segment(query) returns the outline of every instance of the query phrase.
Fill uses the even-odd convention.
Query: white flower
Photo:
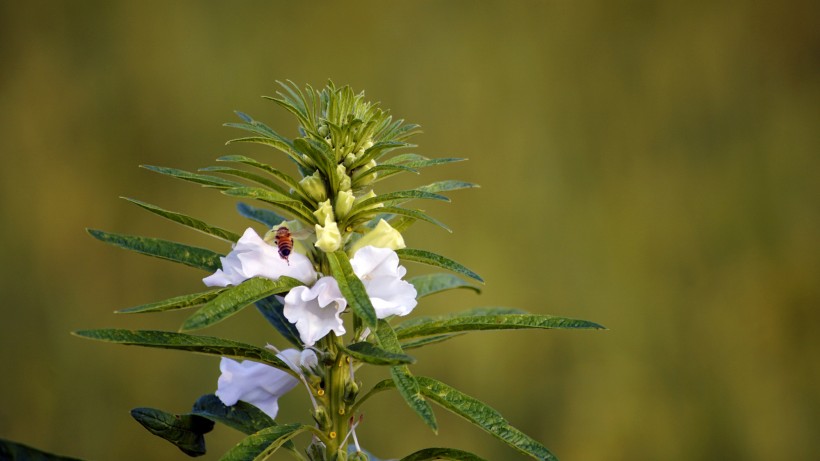
[[[340,315],[345,308],[347,303],[334,278],[327,276],[321,278],[310,288],[303,286],[295,287],[285,296],[283,313],[287,320],[295,325],[305,346],[311,346],[332,331],[339,337],[346,332]]]
[[[221,373],[217,383],[218,388],[215,394],[226,406],[232,406],[241,400],[257,407],[274,420],[278,412],[278,398],[294,388],[298,383],[297,379],[286,372],[268,365],[251,361],[238,362],[228,358],[222,357],[220,364]],[[307,350],[300,352],[295,349],[287,349],[276,355],[299,373],[316,365],[317,357],[313,351]]]
[[[280,256],[277,248],[266,243],[252,228],[248,228],[228,255],[220,258],[222,267],[213,274],[203,279],[206,286],[220,286],[237,285],[252,277],[259,276],[275,280],[282,276],[289,276],[308,284],[316,280],[317,275],[309,259],[300,253],[291,252],[288,262]]]
[[[404,316],[410,313],[417,304],[416,298],[417,292],[413,285],[400,279],[406,274],[406,269],[399,265],[399,257],[393,249],[365,246],[356,252],[350,262],[354,272],[363,283],[378,318],[382,319],[392,315]]]

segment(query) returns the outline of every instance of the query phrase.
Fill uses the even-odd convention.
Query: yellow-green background
[[[248,223],[233,213],[233,201],[215,192],[138,169],[137,164],[158,164],[193,170],[223,154],[244,153],[287,167],[273,149],[223,146],[225,140],[242,134],[220,126],[239,108],[294,136],[294,119],[259,95],[274,93],[277,78],[321,86],[329,79],[365,92],[397,116],[424,126],[417,152],[430,156],[466,156],[470,162],[425,171],[416,185],[450,177],[480,183],[481,189],[453,193],[453,205],[422,204],[454,228],[453,236],[422,222],[406,235],[409,245],[443,253],[473,268],[488,280],[483,294],[449,293],[424,301],[413,314],[437,313],[483,305],[501,305],[598,321],[611,329],[606,332],[501,332],[477,334],[418,351],[415,372],[436,377],[486,401],[565,460],[820,459],[819,251],[820,38],[814,2],[609,1],[225,2],[4,1],[0,5],[0,195],[2,266],[0,273],[0,437],[91,460],[179,460],[185,456],[137,426],[127,411],[145,405],[183,413],[198,396],[216,389],[217,358],[96,343],[69,336],[69,330],[100,327],[176,329],[187,313],[139,317],[113,316],[113,310],[200,290],[203,273],[102,245],[83,232],[85,227],[168,238],[227,252],[225,245],[148,214],[116,197],[131,196],[241,232]],[[358,435],[365,446],[381,457],[400,457],[426,445],[467,448],[492,460],[526,459],[467,423],[438,410],[441,434],[432,435],[395,395],[372,399]],[[259,344],[283,342],[249,310],[205,332]],[[297,389],[282,400],[282,420],[309,421],[305,394]],[[237,432],[220,426],[209,438],[211,460],[241,438]],[[411,183],[396,181],[380,187],[400,187]],[[381,374],[362,376],[372,384]]]

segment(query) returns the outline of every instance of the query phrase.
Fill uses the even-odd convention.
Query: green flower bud
[[[377,177],[378,173],[367,173],[367,171],[375,167],[378,163],[374,160],[371,160],[366,164],[356,170],[354,174],[353,180],[356,186],[359,187],[372,183]]]
[[[335,221],[334,217],[334,213],[329,199],[319,203],[319,208],[315,211],[313,213],[317,218],[319,222],[327,223],[328,220]]]
[[[375,228],[363,235],[350,249],[351,255],[360,249],[366,246],[372,246],[380,248],[388,248],[394,250],[405,248],[406,246],[401,233],[395,229],[382,218],[375,227]]]
[[[361,195],[354,200],[354,206],[355,206],[363,201],[371,198],[377,196],[373,190],[370,190],[366,193]],[[378,207],[382,207],[385,205],[382,203],[375,203],[365,208],[370,209]]]
[[[316,438],[314,438],[313,442],[307,447],[306,452],[308,456],[311,461],[328,461],[326,456],[326,452],[327,448],[325,444]]]
[[[319,202],[327,199],[327,190],[325,186],[324,181],[318,169],[316,170],[313,175],[307,176],[298,182],[302,187],[302,188],[310,197]]]
[[[369,459],[368,455],[363,452],[358,451],[354,453],[353,453],[348,457],[348,461],[369,461]]]
[[[317,240],[314,245],[325,252],[333,252],[339,249],[342,243],[342,238],[336,222],[328,218],[325,222],[325,226],[315,225]]]
[[[343,163],[346,168],[348,168],[355,162],[357,158],[357,154],[350,153],[345,156],[344,161]]]
[[[340,191],[337,196],[336,203],[335,212],[339,219],[345,218],[352,208],[355,198],[352,192],[348,190]]]
[[[343,398],[345,403],[350,404],[354,403],[359,392],[359,385],[353,381],[348,381],[345,385],[344,396]]]
[[[346,190],[351,190],[351,179],[346,170],[345,165],[341,164],[337,166],[337,175],[339,178],[339,184],[338,189],[339,191]]]

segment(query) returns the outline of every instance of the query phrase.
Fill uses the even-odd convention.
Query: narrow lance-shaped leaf
[[[269,178],[252,173],[247,171],[225,166],[212,166],[201,168],[198,171],[220,173],[238,177],[255,182],[267,188],[284,195],[288,195],[288,191],[277,183],[276,183]]]
[[[396,334],[401,339],[468,331],[489,330],[532,329],[604,329],[604,327],[593,322],[546,315],[515,314],[513,315],[496,315],[453,317],[421,323],[413,326],[399,329]]]
[[[251,187],[239,187],[223,191],[224,194],[235,197],[257,199],[274,205],[302,220],[307,223],[316,224],[316,218],[310,210],[297,200],[279,193],[261,188]]]
[[[418,190],[435,193],[471,188],[476,188],[481,187],[477,184],[463,181],[453,180],[445,180],[418,187]]]
[[[394,328],[396,332],[415,326],[432,322],[456,318],[464,318],[470,316],[504,315],[515,314],[530,314],[520,308],[500,307],[477,307],[465,311],[437,316],[430,316],[416,317],[409,319],[403,321]]]
[[[188,308],[201,305],[213,299],[226,289],[218,289],[209,291],[179,296],[148,304],[137,306],[116,311],[116,313],[149,313]]]
[[[285,173],[269,165],[257,161],[248,157],[240,155],[230,155],[217,158],[217,161],[228,162],[235,162],[251,166],[262,170],[273,176],[291,189],[296,191],[304,197],[307,197],[298,181]]]
[[[405,248],[396,251],[400,258],[404,260],[417,262],[447,269],[474,279],[484,284],[483,279],[477,274],[459,263],[438,254],[423,250]]]
[[[364,286],[353,270],[347,255],[344,251],[340,250],[332,253],[326,253],[330,266],[331,274],[337,282],[342,293],[356,315],[361,318],[365,325],[375,329],[377,323],[377,319],[375,310],[366,291]]]
[[[482,402],[459,391],[439,381],[426,377],[416,377],[417,381],[423,394],[446,409],[464,418],[521,452],[541,461],[557,461],[557,459],[548,449],[538,442],[512,426],[495,410]]]
[[[456,333],[454,334],[449,334],[433,336],[423,337],[419,339],[412,340],[400,343],[403,350],[407,350],[422,347],[427,345],[439,343],[456,337],[466,333]]]
[[[140,165],[140,167],[158,173],[191,182],[219,189],[224,189],[234,187],[243,187],[242,183],[227,180],[219,177],[199,174],[173,168],[163,167],[148,165]]]
[[[218,227],[210,225],[202,221],[183,214],[166,210],[151,204],[127,197],[120,197],[148,211],[185,226],[231,243],[235,242],[239,239],[239,235],[230,231],[222,229]]]
[[[415,220],[420,220],[428,222],[437,226],[451,233],[453,232],[446,224],[424,213],[417,210],[404,208],[393,206],[386,206],[370,210],[366,210],[359,215],[382,214],[391,214],[409,217]]]
[[[391,352],[385,350],[367,341],[352,344],[343,348],[350,356],[359,361],[375,365],[387,365],[391,366],[415,363],[415,359],[409,355]]]
[[[442,460],[465,461],[487,461],[482,458],[474,454],[462,450],[446,448],[426,448],[418,451],[401,459],[400,461],[419,461]]]
[[[81,461],[80,459],[61,456],[53,454],[18,443],[7,440],[0,439],[0,458],[4,461]]]
[[[71,333],[77,336],[100,341],[145,347],[188,351],[202,354],[228,357],[238,359],[248,359],[275,367],[294,375],[294,373],[284,362],[271,352],[265,349],[239,342],[215,337],[189,335],[183,333],[149,330],[99,329],[93,330],[79,330]]]
[[[300,433],[311,430],[311,427],[300,424],[290,424],[284,425],[269,427],[247,437],[222,456],[219,461],[252,461],[264,460],[291,439]]]
[[[402,190],[404,191],[399,191],[382,194],[364,200],[354,206],[354,211],[366,208],[370,205],[398,200],[411,199],[429,199],[450,202],[450,198],[439,194],[417,190]]]
[[[220,267],[220,254],[209,250],[160,239],[111,233],[93,229],[87,229],[88,234],[106,243],[143,254],[183,264],[210,272],[214,271]]]
[[[478,293],[482,292],[479,288],[467,282],[452,274],[440,273],[434,273],[413,277],[407,280],[417,289],[417,299],[434,294],[452,289],[463,288],[472,290]]]
[[[287,292],[293,287],[303,285],[301,281],[283,275],[276,281],[260,277],[255,277],[247,280],[236,286],[227,289],[202,307],[185,321],[181,327],[181,331],[190,331],[203,328],[217,323],[238,312],[246,306],[271,295]]]
[[[270,228],[272,228],[280,224],[287,219],[270,210],[253,206],[239,201],[236,206],[240,215],[244,217],[260,223]]]
[[[131,411],[131,416],[151,433],[172,443],[187,455],[194,457],[204,455],[206,451],[204,435],[212,430],[215,422],[201,416],[190,414],[177,415],[151,408],[136,408]]]
[[[299,333],[295,325],[289,322],[284,315],[284,305],[274,296],[269,296],[256,302],[255,304],[258,310],[273,327],[287,340],[294,345],[301,349],[303,348],[303,344],[300,338]]]
[[[431,406],[423,397],[415,378],[410,372],[406,365],[396,366],[391,368],[391,376],[394,384],[401,395],[413,411],[417,413],[422,419],[433,431],[437,433],[437,422]],[[381,320],[375,334],[380,344],[385,350],[396,353],[403,353],[395,333],[386,321]]]

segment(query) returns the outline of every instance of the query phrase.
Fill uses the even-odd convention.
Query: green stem
[[[328,435],[327,451],[328,459],[334,459],[335,454],[340,451],[341,443],[347,433],[349,415],[344,400],[345,386],[349,377],[349,369],[348,356],[342,352],[338,344],[339,338],[329,335],[327,343],[329,352],[335,357],[334,362],[329,366],[327,374],[328,414],[331,420],[330,431]]]

